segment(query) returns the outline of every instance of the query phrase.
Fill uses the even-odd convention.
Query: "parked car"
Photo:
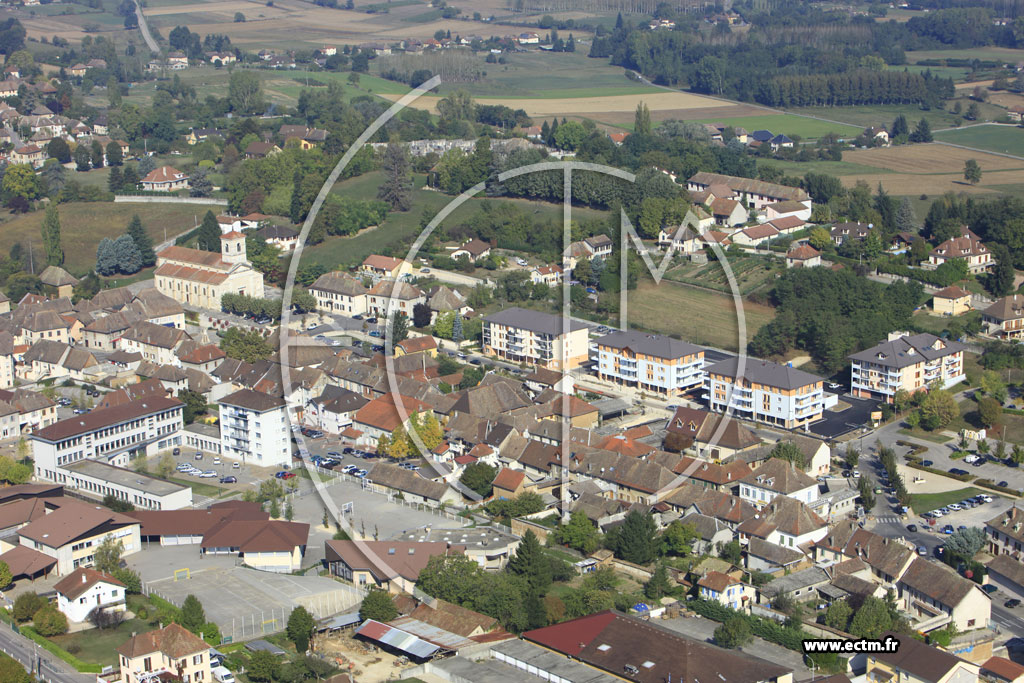
[[[1017,607],[1021,604],[1021,600],[1016,598],[1011,598],[1004,603],[1004,607],[1012,609]]]
[[[196,452],[194,455],[194,459],[198,461],[203,459],[203,454],[200,452]]]
[[[918,527],[914,524],[911,524],[907,526],[908,531],[915,533],[918,531]]]
[[[211,470],[200,473],[202,474],[197,475],[201,478],[214,478],[218,476],[218,472]]]
[[[934,465],[933,461],[928,460],[924,460],[923,462],[922,460],[922,465],[926,467],[930,467]]]
[[[224,476],[219,479],[219,483],[226,484],[237,483],[237,478],[234,476]]]
[[[917,554],[920,556],[927,556],[928,552],[928,551],[927,547],[923,546],[918,546],[917,550]]]
[[[953,468],[949,470],[950,474],[956,475],[959,476],[967,475],[969,473],[968,472],[962,469],[957,468]]]
[[[326,455],[331,457],[338,458],[342,457],[340,452],[333,451],[327,451]]]
[[[275,473],[273,477],[280,479],[284,478],[284,474],[285,475],[290,473],[284,470],[282,470]]]
[[[991,596],[994,593],[998,591],[998,587],[993,584],[986,584],[981,586],[982,590],[987,594]]]
[[[997,486],[1004,487],[1008,487],[1009,485],[1008,481],[1003,480],[997,483]]]
[[[948,535],[950,535],[954,533],[954,529],[952,525],[950,524],[946,524],[942,529],[942,533]]]
[[[172,450],[172,454],[175,456],[176,456],[180,455],[181,451],[181,449],[177,447]]]
[[[829,389],[831,389],[836,390],[841,389],[841,384],[833,382],[831,382],[827,385]]]
[[[367,317],[367,322],[371,324],[375,324],[379,321],[377,317],[369,317],[368,319]]]
[[[232,463],[232,468],[235,469],[240,469],[240,463],[236,461]]]
[[[293,478],[297,476],[294,472],[284,472],[282,476],[280,478],[283,480],[287,480]]]

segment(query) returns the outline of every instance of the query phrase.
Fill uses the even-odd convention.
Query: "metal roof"
[[[361,620],[358,611],[348,613],[335,615],[331,617],[320,620],[317,624],[317,631],[339,629],[359,623]]]
[[[368,620],[356,630],[356,634],[383,643],[417,658],[427,658],[441,648],[432,644],[412,634],[374,620]]]

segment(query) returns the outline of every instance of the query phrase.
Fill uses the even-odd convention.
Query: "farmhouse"
[[[812,205],[809,195],[802,189],[744,178],[705,172],[698,172],[687,181],[687,189],[692,192],[700,192],[708,189],[713,186],[724,186],[728,188],[736,195],[740,196],[743,202],[759,211],[771,204],[789,200],[797,201],[809,209]]]

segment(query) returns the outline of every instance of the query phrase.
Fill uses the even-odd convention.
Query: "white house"
[[[125,611],[125,585],[112,576],[96,570],[84,567],[80,567],[58,582],[54,587],[57,594],[57,607],[71,622],[84,622],[94,609],[100,609],[121,612]]]

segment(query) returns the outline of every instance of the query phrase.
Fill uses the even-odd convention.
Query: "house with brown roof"
[[[525,490],[530,481],[523,470],[504,467],[500,469],[492,482],[493,494],[495,498],[513,499]]]
[[[949,239],[943,242],[929,253],[928,265],[935,268],[954,259],[960,259],[965,261],[971,274],[987,273],[995,263],[990,250],[982,243],[981,239],[966,226],[961,226],[961,235]]]
[[[199,546],[203,555],[235,555],[246,565],[262,571],[288,574],[300,569],[308,541],[309,524],[276,520],[260,520],[228,518],[214,525],[205,532]]]
[[[69,274],[66,270],[58,266],[50,265],[45,268],[39,276],[40,281],[44,287],[44,291],[52,296],[61,297],[71,297],[74,286],[78,284],[78,279]]]
[[[756,537],[764,541],[792,549],[807,548],[827,535],[829,525],[804,503],[785,496],[778,496],[766,507],[761,509],[757,515],[742,522],[736,529],[742,544]]]
[[[1008,340],[1019,339],[1024,335],[1024,296],[1017,294],[1012,294],[999,299],[983,311],[983,321],[988,335]]]
[[[144,360],[160,365],[168,364],[173,365],[178,363],[176,352],[180,345],[191,338],[182,330],[157,324],[142,320],[135,323],[122,334],[118,347],[124,351],[141,353]]]
[[[818,486],[816,481],[793,463],[776,458],[769,458],[754,471],[740,480],[739,496],[756,507],[761,508],[773,501],[778,496],[786,496],[809,505],[818,498]]]
[[[714,186],[723,186],[747,204],[759,211],[768,205],[787,200],[796,201],[811,209],[811,198],[803,189],[751,179],[706,172],[699,172],[687,180],[687,189],[691,192],[699,192],[707,190]]]
[[[463,547],[444,542],[390,541],[377,541],[327,540],[325,544],[325,557],[330,574],[363,588],[376,587],[393,593],[412,592],[419,575],[433,556],[463,555]]]
[[[803,267],[807,268],[821,265],[821,253],[808,244],[802,244],[790,248],[786,255],[786,262],[787,268]]]
[[[279,154],[282,150],[278,146],[271,142],[253,141],[244,149],[244,154],[247,159],[260,159]]]
[[[722,572],[714,571],[708,571],[697,582],[700,597],[705,600],[715,601],[737,611],[747,612],[751,604],[755,602],[756,591],[753,586],[745,584],[740,580]]]
[[[914,683],[971,683],[977,681],[980,669],[979,665],[960,658],[942,649],[931,646],[908,635],[889,632],[882,634],[882,641],[895,640],[895,647],[878,652],[871,652],[867,656],[866,682],[871,683],[885,683],[891,681]]]
[[[729,228],[744,224],[747,220],[749,215],[747,210],[742,203],[734,199],[728,198],[719,198],[714,200],[707,206],[716,224],[722,226]]]
[[[409,337],[395,345],[394,355],[397,357],[422,353],[434,359],[437,355],[437,343],[433,336],[428,334],[415,337]]]
[[[951,286],[942,289],[936,292],[932,296],[932,301],[933,311],[936,315],[951,316],[956,316],[961,315],[971,310],[971,293],[961,287],[955,286]]]
[[[945,564],[934,562],[922,557],[916,557],[896,583],[898,598],[903,601],[906,611],[918,618],[916,629],[926,631],[941,627],[948,623],[954,624],[959,632],[963,632],[987,626],[991,617],[991,599],[977,583],[963,577]]]
[[[389,463],[379,462],[371,467],[365,479],[371,489],[378,492],[402,496],[405,501],[439,508],[442,504],[453,505],[462,504],[462,495],[446,483],[433,481],[424,477],[417,471],[412,471]]]
[[[766,223],[746,228],[735,233],[731,237],[733,243],[742,246],[751,246],[755,247],[778,237],[780,233],[778,229],[769,223]]]
[[[212,681],[210,655],[210,646],[197,636],[178,624],[172,623],[160,629],[135,635],[117,649],[121,674],[120,683],[150,683],[157,680],[168,681],[176,680],[203,683]]]
[[[97,504],[89,504],[62,498],[58,507],[18,529],[18,538],[21,545],[55,559],[57,575],[64,576],[81,567],[91,567],[94,562],[95,549],[110,535],[122,542],[125,556],[141,551],[138,521],[120,513],[116,513]]]
[[[983,680],[989,681],[992,683],[1024,683],[1024,665],[1019,664],[1004,657],[991,657],[981,665],[980,674]]]
[[[365,258],[360,267],[359,271],[364,274],[377,278],[397,278],[404,260],[392,257],[371,254]]]
[[[454,260],[464,257],[473,262],[485,258],[491,253],[491,244],[477,238],[474,238],[467,241],[450,253],[450,257]]]
[[[367,311],[374,316],[385,317],[392,311],[403,314],[411,319],[415,305],[427,302],[424,292],[415,286],[403,281],[398,281],[390,279],[382,279],[367,291]]]
[[[148,173],[140,182],[141,190],[153,192],[170,192],[182,189],[188,189],[189,185],[188,175],[170,166],[162,166]]]
[[[737,453],[755,448],[760,444],[760,439],[755,432],[733,418],[705,410],[679,406],[666,425],[665,449],[679,452],[692,449],[701,457],[714,461],[722,460]]]
[[[126,608],[126,590],[124,584],[109,574],[85,567],[80,567],[54,585],[57,596],[57,607],[60,612],[64,613],[71,622],[84,622],[94,610],[117,612],[123,612]]]

